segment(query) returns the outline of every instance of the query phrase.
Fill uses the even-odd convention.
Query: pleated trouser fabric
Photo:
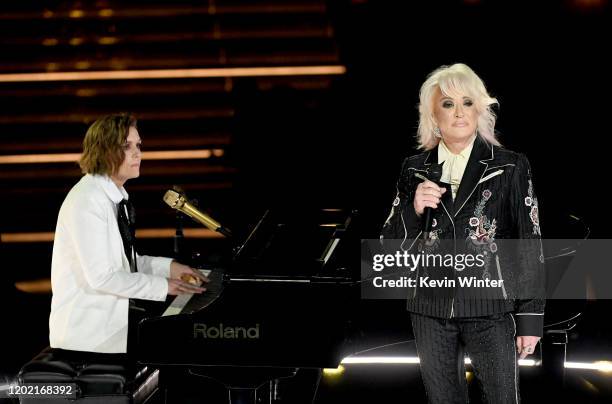
[[[515,343],[516,325],[510,312],[481,317],[443,319],[411,313],[411,317],[420,363],[421,374],[427,395],[429,404],[464,404],[469,402],[464,363],[464,351],[470,357],[475,377],[479,383],[483,402],[494,404],[516,404],[520,402],[518,383],[518,367]]]

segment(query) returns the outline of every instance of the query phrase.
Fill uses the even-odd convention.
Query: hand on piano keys
[[[175,315],[183,313],[191,313],[192,311],[201,309],[216,300],[219,296],[223,288],[222,282],[223,276],[223,271],[219,269],[212,271],[208,269],[197,270],[207,279],[207,286],[206,284],[207,293],[201,295],[195,293],[196,299],[192,299],[195,294],[189,293],[177,295],[163,314],[162,317]]]
[[[191,285],[200,286],[204,283],[208,283],[208,278],[204,275],[198,270],[190,267],[186,265],[180,263],[176,261],[172,261],[170,268],[170,279],[180,280]]]
[[[200,278],[198,278],[193,275],[187,274],[185,274],[180,277],[180,280],[183,280],[181,281],[197,286],[201,286],[203,282]]]
[[[189,283],[179,279],[168,279],[168,295],[177,295],[188,294],[201,293],[205,291],[206,289],[202,287]]]

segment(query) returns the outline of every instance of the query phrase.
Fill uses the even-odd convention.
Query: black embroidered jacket
[[[408,311],[441,318],[481,316],[512,311],[516,320],[517,336],[542,336],[544,305],[544,261],[538,212],[538,201],[534,191],[529,162],[524,155],[491,145],[478,136],[475,142],[454,202],[449,184],[444,184],[447,189],[434,215],[431,239],[425,243],[421,239],[421,218],[416,215],[413,205],[414,194],[419,183],[426,177],[429,166],[437,163],[438,148],[405,159],[397,186],[397,194],[390,214],[383,227],[381,239],[396,239],[404,251],[434,253],[444,243],[453,245],[454,252],[470,252],[483,254],[485,266],[478,271],[478,278],[502,281],[502,287],[477,289],[468,289],[458,286],[438,295],[418,286],[408,300]],[[431,274],[428,268],[420,267],[412,275],[417,277]],[[462,273],[453,271],[456,277]]]

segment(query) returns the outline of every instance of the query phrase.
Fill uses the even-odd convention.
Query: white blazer
[[[108,176],[86,174],[69,192],[60,209],[56,228],[52,259],[51,278],[53,295],[49,322],[51,347],[73,350],[106,353],[125,353],[127,348],[129,298],[163,301],[167,295],[171,258],[137,256],[138,272],[132,274],[117,223],[117,203],[129,196],[123,187],[118,188]]]

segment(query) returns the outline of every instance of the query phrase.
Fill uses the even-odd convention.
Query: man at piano
[[[141,141],[134,118],[127,113],[101,117],[89,127],[83,142],[83,152],[79,163],[84,175],[67,195],[59,211],[53,248],[51,276],[53,294],[49,321],[50,333],[50,345],[55,354],[68,360],[72,358],[129,362],[128,336],[135,337],[128,329],[135,324],[136,313],[141,312],[132,299],[164,301],[167,295],[202,293],[205,289],[200,285],[208,280],[199,272],[170,258],[139,255],[135,249],[134,213],[123,185],[130,179],[139,177],[142,156]]]

